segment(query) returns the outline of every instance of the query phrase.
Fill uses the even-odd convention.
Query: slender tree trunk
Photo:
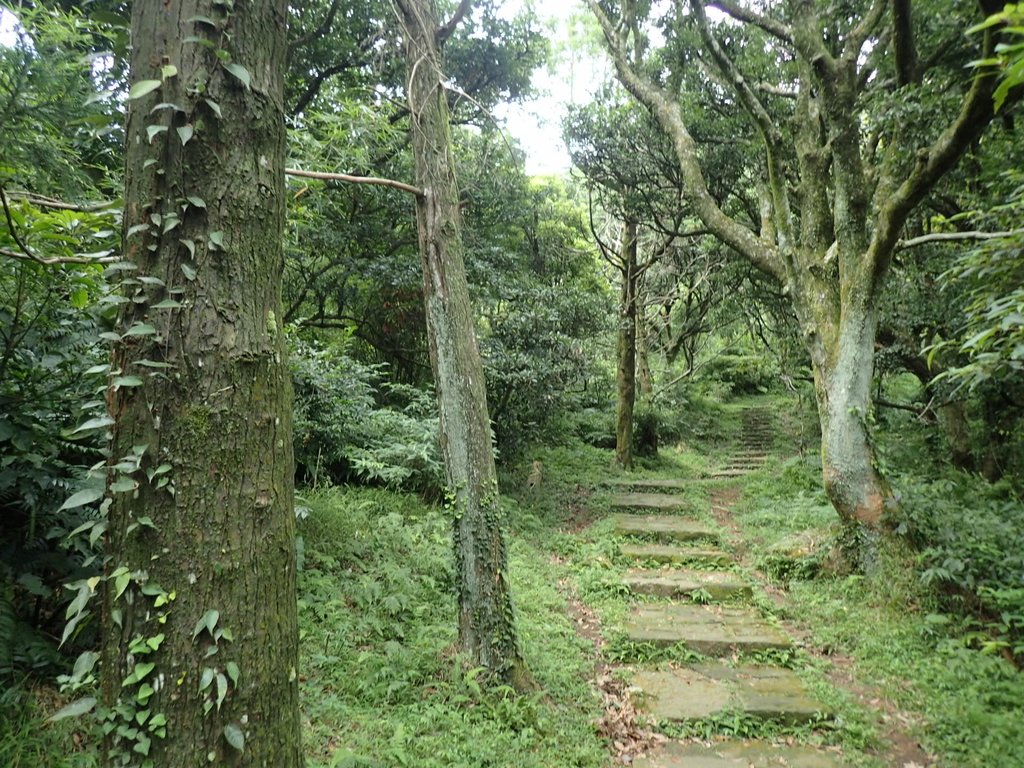
[[[440,415],[441,444],[448,485],[454,497],[454,539],[458,581],[459,643],[475,663],[519,689],[533,686],[518,648],[507,570],[507,557],[492,446],[484,377],[466,279],[457,186],[451,149],[452,139],[440,50],[437,44],[438,17],[433,0],[396,0],[405,40],[408,73],[408,98],[412,124],[411,135],[417,185],[422,191],[416,206],[423,270],[427,328]]]
[[[108,401],[115,422],[109,471],[109,553],[104,609],[103,696],[108,724],[104,760],[107,765],[294,767],[302,764],[297,674],[298,652],[290,374],[277,318],[281,313],[282,236],[285,210],[283,86],[287,15],[285,0],[252,0],[229,7],[214,0],[133,3],[131,68],[134,98],[128,102],[125,214],[125,302]]]
[[[627,219],[624,226],[622,261],[622,282],[620,298],[620,322],[618,334],[617,360],[616,462],[624,469],[631,470],[633,465],[633,430],[636,389],[637,279],[637,225],[635,220]]]
[[[653,376],[650,363],[650,330],[643,314],[639,310],[638,305],[636,346],[637,354],[637,373],[639,394],[641,403],[646,406],[650,405],[652,401],[654,388]]]

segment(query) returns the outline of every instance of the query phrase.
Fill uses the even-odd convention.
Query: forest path
[[[793,768],[832,768],[864,764],[832,746],[811,745],[835,726],[835,714],[821,696],[821,676],[810,686],[805,669],[795,662],[804,643],[798,629],[778,620],[774,615],[785,594],[766,586],[743,556],[747,548],[732,514],[747,475],[761,468],[772,456],[776,437],[773,412],[759,406],[743,410],[739,439],[723,465],[692,479],[619,479],[608,482],[617,490],[611,498],[619,556],[630,563],[620,587],[630,594],[631,606],[623,629],[633,648],[678,649],[659,656],[656,650],[646,654],[656,660],[630,664],[623,669],[638,707],[652,716],[669,738],[654,752],[632,763],[637,768],[764,768],[781,765]],[[928,765],[927,756],[906,736],[893,732],[885,737],[892,742],[871,764],[903,767]],[[709,495],[712,523],[694,500],[696,486]],[[751,738],[707,736],[728,731]]]

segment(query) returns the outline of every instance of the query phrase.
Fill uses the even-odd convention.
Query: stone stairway
[[[751,408],[744,411],[740,441],[741,449],[734,452],[725,466],[709,475],[714,479],[723,479],[740,477],[761,467],[767,459],[774,440],[771,412],[764,408]]]
[[[828,719],[828,708],[813,696],[793,670],[735,660],[757,652],[792,649],[794,642],[784,631],[747,604],[753,593],[752,582],[739,572],[733,557],[722,548],[723,530],[692,518],[693,504],[671,493],[690,486],[685,482],[669,480],[633,480],[615,484],[623,491],[613,496],[614,530],[620,538],[620,556],[636,563],[624,576],[623,585],[638,598],[624,628],[630,641],[667,647],[679,643],[707,658],[700,663],[662,667],[633,667],[629,672],[639,705],[659,721],[692,722],[730,714],[793,725]],[[638,768],[740,768],[783,765],[799,768],[839,768],[843,765],[832,753],[798,746],[778,746],[764,742],[733,740],[715,744],[669,743],[653,755],[633,763]],[[721,477],[732,477],[755,469],[766,460],[771,442],[771,414],[765,409],[749,409],[744,415],[741,451],[730,461]]]

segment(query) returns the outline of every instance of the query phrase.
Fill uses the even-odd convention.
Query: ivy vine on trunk
[[[109,552],[104,611],[103,682],[106,764],[154,766],[241,765],[287,767],[302,765],[297,671],[298,651],[290,380],[279,316],[285,211],[283,91],[287,5],[283,0],[251,0],[232,4],[211,0],[185,0],[175,3],[138,2],[132,8],[131,90],[128,104],[122,307],[107,403],[115,423],[108,473]]]

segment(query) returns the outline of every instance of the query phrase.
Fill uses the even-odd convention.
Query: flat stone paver
[[[633,593],[668,598],[692,596],[696,593],[705,593],[710,599],[718,601],[736,597],[749,598],[752,593],[751,587],[735,573],[726,571],[708,571],[675,569],[663,570],[632,569],[623,577],[623,582]]]
[[[704,719],[725,711],[738,711],[758,719],[779,721],[789,724],[797,724],[816,720],[829,715],[825,706],[811,696],[798,676],[792,670],[753,665],[736,667],[710,664],[659,671],[643,670],[633,674],[633,685],[640,690],[639,700],[642,707],[657,719],[686,722]]]
[[[690,743],[672,742],[665,745],[656,753],[633,762],[634,768],[775,768],[783,766],[790,768],[842,768],[844,764],[839,757],[831,753],[807,747],[795,746],[780,746],[758,741],[731,741],[708,745]]]
[[[720,539],[720,532],[715,528],[703,523],[676,516],[646,515],[617,515],[614,519],[614,531],[621,535],[646,535],[653,536],[663,541],[691,541],[705,539],[717,543]]]
[[[728,553],[715,549],[691,547],[681,547],[668,544],[640,544],[622,543],[620,547],[621,556],[643,560],[649,560],[655,562],[669,564],[696,563],[725,566],[732,564],[734,560]]]
[[[611,507],[617,509],[649,509],[661,511],[681,510],[690,506],[689,500],[661,493],[646,493],[634,492],[614,495],[611,501]]]
[[[695,479],[647,479],[615,478],[605,482],[605,485],[618,488],[633,489],[638,491],[653,490],[658,491],[687,490],[693,487]]]
[[[713,479],[735,477],[743,476],[749,473],[752,470],[746,469],[731,469],[727,468],[710,473],[709,477]]]
[[[749,609],[679,604],[665,605],[639,605],[633,609],[625,627],[629,639],[635,642],[647,642],[663,646],[683,642],[688,648],[707,655],[722,656],[730,654],[734,649],[747,652],[774,649],[792,648],[793,640]]]

